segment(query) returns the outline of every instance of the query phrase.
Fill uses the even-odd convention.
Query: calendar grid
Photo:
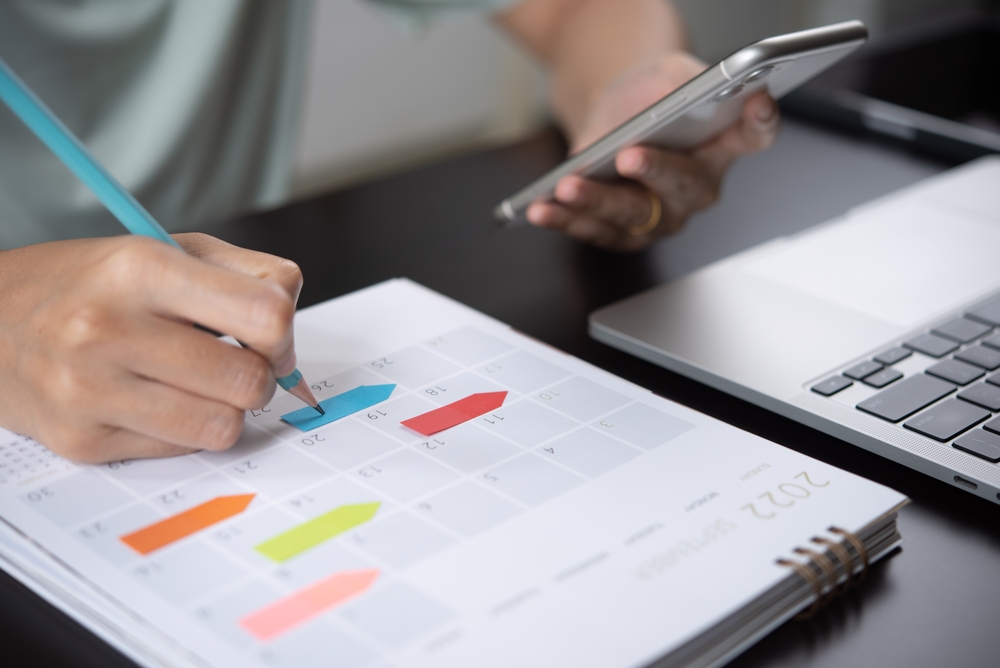
[[[24,471],[63,466],[72,473],[21,493],[19,498],[141,584],[215,630],[234,645],[274,665],[293,665],[287,638],[336,637],[344,666],[361,665],[454,623],[458,613],[405,580],[408,569],[598,477],[624,463],[694,427],[688,424],[473,327],[465,327],[320,380],[312,387],[321,400],[362,385],[395,384],[388,400],[345,418],[302,433],[279,418],[297,407],[293,398],[279,395],[265,409],[249,412],[243,437],[233,449],[159,461],[114,462],[103,466],[76,467],[24,437],[0,446],[0,485]],[[339,572],[353,572],[372,568],[379,573],[370,589],[269,643],[255,638],[239,623],[242,618]],[[119,537],[224,495],[254,494],[248,508],[235,516],[146,555],[136,554]],[[263,541],[339,507],[358,503],[379,504],[374,517],[280,564],[254,549]],[[502,407],[427,437],[402,427],[400,422],[478,392],[508,392]],[[388,633],[377,620],[394,619],[398,609],[426,622]],[[62,499],[79,499],[85,488],[90,504],[86,509]]]

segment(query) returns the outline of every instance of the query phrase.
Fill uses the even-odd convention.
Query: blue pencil
[[[0,58],[0,98],[66,166],[76,176],[93,192],[102,203],[123,225],[132,234],[154,238],[179,248],[178,244],[148,212],[90,153],[82,143],[51,111],[19,77]],[[323,411],[299,371],[295,369],[292,374],[277,379],[278,385],[322,413]]]

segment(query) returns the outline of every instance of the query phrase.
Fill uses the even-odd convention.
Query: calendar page
[[[641,666],[673,650],[791,575],[774,561],[833,523],[855,532],[902,503],[903,496],[657,397],[406,280],[394,280],[306,310],[296,317],[299,364],[327,412],[322,418],[282,391],[265,409],[248,412],[243,438],[230,451],[92,466],[74,466],[27,438],[0,431],[0,513],[7,530],[0,544],[10,570],[141,663],[149,665],[380,668],[392,666]]]

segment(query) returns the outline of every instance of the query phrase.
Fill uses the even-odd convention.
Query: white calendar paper
[[[388,399],[306,433],[279,419],[301,405],[281,391],[266,409],[249,414],[241,442],[227,452],[95,466],[74,466],[27,439],[0,430],[0,550],[6,568],[139,662],[149,665],[380,668],[391,666],[643,666],[675,649],[790,575],[774,561],[833,523],[855,532],[903,503],[903,496],[662,399],[406,280],[395,280],[307,309],[296,317],[298,361],[321,401],[361,387],[390,386]],[[501,406],[429,436],[400,423],[482,393],[503,393]]]

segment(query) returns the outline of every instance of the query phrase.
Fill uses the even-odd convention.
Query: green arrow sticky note
[[[336,536],[372,519],[380,506],[380,501],[362,504],[344,505],[297,526],[255,546],[257,551],[275,561],[284,562]]]

